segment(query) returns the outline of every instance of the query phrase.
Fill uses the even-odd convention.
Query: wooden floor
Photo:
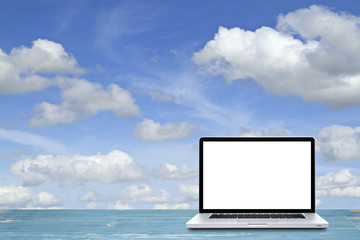
[[[188,220],[196,214],[197,210],[128,210],[124,211],[118,210],[0,210],[0,239],[119,239],[285,239],[342,239],[349,240],[353,239],[360,240],[360,210],[320,210],[316,212],[329,222],[329,229],[299,230],[278,230],[254,229],[242,230],[238,229],[232,230],[192,230],[186,229],[185,224]]]

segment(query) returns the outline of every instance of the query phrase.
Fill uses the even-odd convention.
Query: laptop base
[[[305,217],[305,219],[257,219],[253,218],[243,219],[209,219],[211,213],[199,213],[186,223],[186,227],[192,229],[201,228],[199,229],[210,228],[272,228],[321,228],[327,228],[329,223],[315,213],[302,213]]]

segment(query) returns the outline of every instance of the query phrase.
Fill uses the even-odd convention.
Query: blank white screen
[[[311,209],[311,142],[260,142],[256,141],[242,142],[233,142],[229,141],[225,142],[203,141],[203,209]]]

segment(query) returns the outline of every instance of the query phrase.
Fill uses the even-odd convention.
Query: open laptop
[[[327,228],[329,223],[315,213],[315,140],[311,137],[202,137],[199,141],[199,213],[185,224],[187,228]]]

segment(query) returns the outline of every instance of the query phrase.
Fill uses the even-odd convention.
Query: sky
[[[164,1],[5,1],[0,3],[0,208],[74,209],[198,209],[198,139],[202,136],[313,136],[316,140],[316,208],[335,209],[360,209],[360,7],[358,1]]]

